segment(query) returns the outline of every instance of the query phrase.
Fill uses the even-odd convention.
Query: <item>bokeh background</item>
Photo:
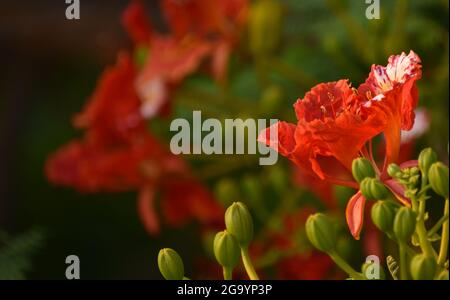
[[[44,164],[49,154],[72,138],[81,134],[71,126],[71,117],[79,111],[95,87],[97,79],[105,66],[113,64],[118,50],[130,47],[130,42],[120,22],[120,16],[130,1],[81,0],[81,20],[65,20],[66,4],[62,1],[24,1],[2,0],[0,6],[0,277],[40,279],[65,279],[65,256],[76,253],[81,259],[81,275],[83,279],[161,279],[155,263],[159,248],[169,246],[180,251],[185,261],[187,273],[201,275],[197,263],[199,256],[209,257],[207,247],[203,246],[208,240],[195,222],[180,228],[164,227],[159,237],[150,236],[143,228],[136,213],[136,192],[91,194],[81,194],[71,189],[52,186],[44,176]],[[416,1],[381,1],[381,19],[369,20],[365,18],[366,1],[305,1],[285,0],[280,2],[283,7],[279,44],[270,57],[269,66],[262,67],[251,54],[245,38],[230,63],[229,84],[232,97],[247,98],[239,105],[219,107],[221,117],[254,116],[294,120],[292,104],[316,83],[348,78],[356,85],[364,81],[372,63],[385,64],[388,56],[412,49],[421,56],[423,63],[423,79],[419,81],[420,106],[426,108],[431,118],[430,129],[415,143],[415,151],[429,145],[446,161],[448,137],[448,98],[449,45],[448,40],[449,2],[444,0]],[[214,162],[215,168],[203,179],[225,207],[230,194],[247,203],[255,214],[258,228],[269,225],[268,214],[284,205],[289,209],[311,203],[320,208],[320,202],[305,188],[289,184],[280,192],[271,190],[268,183],[282,181],[291,176],[288,164],[282,157],[276,167],[258,167],[254,156],[232,169],[220,168],[234,159],[229,157]],[[275,105],[261,101],[267,86],[264,80],[269,80],[281,96]],[[153,19],[162,22],[158,2],[146,0],[147,8]],[[189,104],[184,109],[209,109],[205,100]],[[192,82],[209,87],[215,84],[199,76]],[[261,75],[261,68],[269,68],[265,75]],[[168,125],[162,120],[161,128]]]

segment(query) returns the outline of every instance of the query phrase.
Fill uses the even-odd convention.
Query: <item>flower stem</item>
[[[428,237],[432,237],[435,233],[437,233],[440,228],[442,227],[443,223],[449,220],[449,215],[447,210],[446,215],[442,216],[430,230],[428,230]]]
[[[327,254],[329,254],[329,255],[338,266],[351,277],[356,280],[364,280],[366,279],[363,275],[352,268],[337,252],[333,251]]]
[[[224,280],[232,280],[232,270],[231,268],[223,267],[223,274]]]
[[[443,223],[442,227],[442,231],[440,249],[438,259],[438,265],[442,266],[444,265],[447,258],[448,252],[449,232],[449,222],[448,217],[444,223]],[[444,216],[448,215],[449,207],[449,199],[445,200],[444,212]]]
[[[404,242],[399,242],[399,255],[400,273],[400,279],[403,280],[407,280],[408,278],[407,267],[408,267],[407,263],[406,252],[405,246],[406,246]]]
[[[251,281],[252,280],[259,280],[259,278],[254,268],[252,263],[248,252],[248,248],[241,248],[241,254],[243,263],[246,271]]]
[[[416,231],[418,235],[419,239],[419,243],[422,250],[424,254],[428,257],[434,257],[436,260],[437,256],[433,248],[430,241],[428,239],[428,234],[426,229],[424,220],[425,216],[426,202],[426,198],[421,199],[412,199],[413,203],[419,201],[417,209],[418,216],[416,226]],[[422,173],[422,177],[421,190],[422,190],[426,187],[427,183],[427,176]],[[417,197],[412,197],[415,198]]]

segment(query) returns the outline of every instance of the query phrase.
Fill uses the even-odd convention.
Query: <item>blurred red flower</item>
[[[123,15],[123,23],[137,47],[144,47],[148,49],[148,54],[143,67],[136,81],[137,92],[143,103],[141,111],[144,117],[150,118],[160,113],[169,101],[171,92],[180,81],[198,69],[203,62],[208,61],[213,74],[217,80],[225,80],[226,68],[231,49],[239,39],[242,27],[246,19],[248,0],[165,0],[161,2],[162,14],[168,23],[169,33],[160,33],[153,29],[151,21],[146,15],[143,3],[139,0],[134,0]]]
[[[214,200],[205,187],[195,180],[183,160],[169,152],[167,148],[150,134],[140,113],[140,101],[134,88],[134,80],[137,73],[129,54],[124,53],[119,56],[117,64],[104,72],[93,95],[82,113],[78,114],[73,121],[75,126],[86,130],[83,138],[68,143],[49,157],[45,169],[47,177],[52,183],[75,188],[82,192],[113,192],[135,190],[140,190],[138,210],[146,229],[153,234],[159,232],[159,224],[154,204],[157,192],[161,193],[161,207],[167,223],[174,226],[182,225],[191,218],[195,218],[204,224],[211,225],[222,224],[222,209]]]

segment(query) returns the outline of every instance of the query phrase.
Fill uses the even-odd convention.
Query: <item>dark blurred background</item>
[[[136,193],[81,195],[73,190],[49,186],[43,174],[43,168],[47,155],[72,138],[81,134],[72,128],[70,121],[74,113],[80,111],[86,99],[94,89],[98,77],[104,67],[114,62],[117,51],[130,45],[120,22],[120,16],[129,1],[81,0],[81,20],[65,20],[66,3],[62,0],[44,1],[2,0],[0,4],[0,230],[12,238],[35,229],[41,235],[27,272],[27,278],[65,279],[65,256],[76,253],[81,259],[81,275],[83,279],[131,279],[160,278],[155,262],[158,250],[166,245],[183,249],[183,256],[187,258],[187,270],[192,270],[192,259],[198,248],[185,245],[202,245],[192,227],[163,231],[162,238],[150,238],[136,217]],[[432,145],[442,156],[447,156],[448,124],[448,1],[382,1],[382,20],[370,22],[364,18],[365,1],[281,1],[289,7],[285,16],[284,37],[288,42],[279,55],[288,64],[322,81],[349,78],[356,84],[363,81],[372,63],[384,64],[389,55],[412,49],[423,58],[424,79],[419,83],[421,94],[420,103],[425,105],[433,116],[430,132],[419,141],[419,146]],[[286,96],[287,108],[310,87],[300,85]],[[157,1],[147,1],[150,13],[157,16]],[[359,24],[370,35],[362,34],[354,24]]]

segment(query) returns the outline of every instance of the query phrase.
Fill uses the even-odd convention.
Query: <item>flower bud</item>
[[[373,222],[377,228],[384,232],[388,232],[392,230],[394,220],[395,216],[395,210],[394,205],[386,201],[377,201],[372,207],[371,211],[371,215]]]
[[[366,199],[369,200],[383,200],[387,198],[389,194],[389,192],[382,182],[375,178],[365,178],[360,184],[360,188],[361,192]]]
[[[410,239],[415,230],[416,220],[416,213],[411,209],[407,207],[401,207],[397,212],[394,219],[394,223],[393,228],[395,235],[399,241],[405,242]]]
[[[401,169],[397,164],[393,163],[388,165],[387,171],[389,175],[390,176],[394,178],[398,177],[401,173]]]
[[[335,249],[337,241],[337,235],[334,227],[332,223],[327,216],[321,213],[317,213],[308,217],[306,224],[306,233],[309,240],[317,249],[323,252],[329,252]]]
[[[373,263],[369,263],[367,262],[362,265],[361,270],[362,273],[367,279],[372,280],[386,280],[386,276],[384,268],[379,265],[377,266],[375,265],[374,267]],[[376,272],[374,269],[372,268],[376,268]]]
[[[368,159],[359,157],[361,158],[354,159],[352,163],[352,173],[355,180],[359,183],[363,180],[368,177],[373,178],[376,176],[375,172],[369,160]]]
[[[439,195],[445,198],[449,198],[449,170],[447,166],[440,162],[435,162],[437,163],[432,164],[429,170],[428,174],[428,178],[431,186],[434,191]]]
[[[418,158],[418,163],[420,171],[424,174],[427,174],[429,169],[433,163],[437,162],[437,156],[435,152],[430,148],[425,148],[427,149],[422,150]]]
[[[161,273],[166,280],[182,280],[184,276],[184,267],[183,262],[181,258],[175,250],[169,248],[165,248],[160,250],[158,257],[158,266]]]
[[[231,234],[225,230],[216,234],[213,247],[215,256],[220,265],[224,266],[223,267],[232,269],[238,264],[240,257],[240,250],[239,245],[235,237]]]
[[[249,244],[253,237],[253,223],[252,218],[246,206],[241,202],[235,202],[226,210],[225,215],[225,222],[227,231],[235,236],[240,246],[244,248],[248,247]]]
[[[410,265],[410,269],[411,275],[414,280],[431,280],[434,278],[436,271],[437,265],[435,259],[432,257],[428,257],[423,254],[418,254],[412,258]]]

